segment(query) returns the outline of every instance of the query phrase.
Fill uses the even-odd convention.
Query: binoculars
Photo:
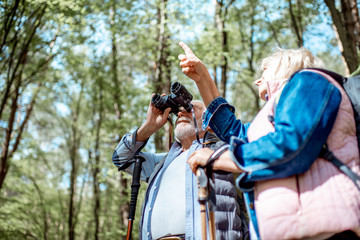
[[[163,111],[167,108],[171,108],[170,114],[171,113],[177,114],[180,110],[180,107],[183,107],[187,112],[191,111],[191,106],[190,102],[191,102],[193,97],[188,91],[182,84],[178,82],[174,82],[171,86],[171,91],[170,95],[162,96],[157,93],[152,97],[151,101],[155,106],[157,108]]]

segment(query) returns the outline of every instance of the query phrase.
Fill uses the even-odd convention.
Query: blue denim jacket
[[[275,110],[274,123],[275,131],[248,144],[247,135],[248,124],[244,124],[234,116],[234,107],[228,104],[226,100],[220,97],[215,99],[210,103],[204,116],[203,128],[209,126],[220,139],[230,144],[234,157],[234,162],[244,171],[237,180],[238,187],[244,192],[248,211],[255,228],[258,233],[255,211],[253,206],[254,196],[252,187],[254,182],[264,180],[288,177],[297,174],[301,174],[308,170],[317,157],[331,130],[336,118],[341,99],[340,91],[323,77],[313,72],[301,72],[294,75],[285,86]]]

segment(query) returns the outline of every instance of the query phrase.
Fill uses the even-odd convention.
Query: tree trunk
[[[255,55],[256,48],[254,43],[255,29],[256,23],[255,18],[257,15],[256,8],[259,4],[258,1],[250,1],[248,7],[250,10],[249,19],[244,19],[242,16],[242,11],[238,9],[239,26],[245,25],[245,22],[250,21],[250,26],[246,29],[250,29],[250,34],[248,37],[244,29],[240,29],[240,41],[245,47],[247,55],[246,59],[247,61],[247,68],[239,74],[239,82],[242,89],[245,89],[243,85],[250,90],[251,95],[249,99],[254,99],[249,103],[254,106],[251,109],[251,113],[250,115],[254,116],[260,109],[260,100],[258,96],[257,88],[254,88],[253,82],[256,75],[256,71],[254,65],[256,64]],[[268,16],[267,15],[265,6],[262,11],[265,11],[265,15],[268,20],[267,24],[269,24],[271,31],[273,31],[272,35],[277,43],[279,44],[277,37],[277,33]],[[241,101],[237,104],[244,105]],[[263,48],[260,45],[259,49]],[[245,108],[249,109],[248,106]]]
[[[33,11],[33,15],[29,17],[23,27],[26,29],[27,33],[26,38],[21,41],[17,37],[18,32],[14,32],[14,43],[8,43],[6,40],[8,33],[12,27],[12,22],[19,16],[15,16],[19,6],[19,2],[15,1],[15,6],[11,9],[11,13],[6,16],[6,20],[4,28],[5,31],[2,36],[1,51],[6,47],[11,48],[11,53],[7,55],[3,62],[8,63],[6,77],[5,90],[2,96],[0,107],[0,120],[7,103],[11,101],[10,111],[4,136],[4,141],[2,145],[0,161],[0,190],[1,190],[10,165],[9,160],[19,146],[21,140],[22,134],[29,119],[38,93],[35,93],[27,108],[25,116],[17,130],[15,132],[15,116],[18,111],[18,99],[23,91],[20,91],[21,87],[25,89],[23,78],[23,73],[31,44],[34,38],[36,31],[42,23],[41,19],[45,13],[46,5],[42,5]],[[22,7],[21,17],[25,10],[25,6]],[[41,84],[40,82],[38,90],[40,89]]]
[[[346,75],[348,75],[356,70],[359,64],[358,58],[357,47],[359,44],[359,32],[357,32],[359,28],[359,21],[358,9],[355,0],[341,0],[341,6],[342,10],[341,12],[336,8],[334,0],[324,0],[330,12],[332,18],[333,24],[338,42],[339,48],[342,54]]]
[[[156,93],[161,93],[170,94],[171,78],[171,64],[168,59],[170,55],[169,43],[168,42],[170,37],[168,28],[167,24],[168,20],[167,11],[167,0],[161,0],[160,4],[157,9],[158,31],[158,36],[157,40],[159,44],[157,55],[155,74],[154,85],[154,89]],[[165,138],[163,132],[158,130],[155,134],[155,146],[157,151],[163,152],[168,150],[167,144],[169,140],[168,127],[169,126],[165,125]]]
[[[221,34],[222,38],[222,48],[223,56],[222,54],[221,75],[221,83],[220,87],[222,96],[225,98],[226,98],[226,86],[228,78],[227,76],[228,68],[228,56],[227,56],[229,52],[228,47],[228,40],[227,33],[225,30],[225,25],[223,21],[223,23],[224,25],[220,28],[222,28]]]
[[[114,93],[114,108],[116,115],[118,119],[121,119],[121,98],[120,100],[121,92],[121,82],[119,81],[118,74],[118,53],[116,43],[117,42],[116,38],[115,25],[116,25],[115,18],[115,11],[116,7],[115,5],[115,1],[113,1],[111,6],[110,9],[110,29],[111,33],[112,49],[112,60],[111,65],[112,71],[113,85],[115,90]]]
[[[299,48],[303,46],[303,34],[302,23],[302,18],[300,10],[301,10],[301,5],[300,1],[297,0],[297,13],[295,13],[293,7],[292,0],[288,0],[289,8],[289,12],[292,25],[291,23],[291,25],[295,33],[297,39],[297,43]]]
[[[224,44],[227,39],[226,37],[226,33],[224,32],[224,28],[225,22],[224,24],[224,19],[222,19],[223,4],[223,1],[216,0],[214,3],[215,3],[215,25],[221,37],[221,41],[222,50],[220,67],[221,69],[220,83],[219,90],[220,94],[224,97],[226,89],[226,80],[227,82],[226,75],[227,77],[226,72],[223,71],[226,70],[227,59],[225,55],[224,54]]]
[[[71,151],[71,155],[70,157],[72,169],[71,168],[70,183],[70,195],[69,214],[68,222],[69,232],[69,239],[72,240],[75,238],[75,226],[74,222],[75,210],[74,204],[75,205],[76,182],[77,173],[76,150],[72,150]],[[75,133],[73,128],[73,134],[77,134]],[[75,149],[75,146],[71,146],[74,148]]]
[[[2,188],[9,166],[8,158],[9,158],[10,147],[10,143],[13,130],[13,128],[15,120],[15,115],[18,107],[18,103],[17,103],[20,92],[21,79],[20,77],[16,83],[16,85],[15,92],[14,92],[12,100],[11,110],[8,121],[8,125],[6,129],[4,142],[3,143],[1,155],[0,170],[0,189]]]
[[[14,32],[15,36],[13,42],[14,42],[12,46],[6,46],[11,49],[11,53],[3,62],[7,63],[8,61],[6,84],[5,91],[2,98],[0,108],[0,120],[3,113],[5,106],[10,94],[11,89],[15,79],[19,77],[19,69],[23,68],[26,63],[27,55],[29,51],[30,44],[31,44],[34,38],[36,31],[39,27],[42,22],[41,21],[46,9],[46,5],[41,6],[33,11],[33,19],[30,18],[27,20],[28,24],[23,27],[27,29],[28,35],[26,39],[19,39],[17,36],[20,31]],[[17,45],[21,42],[24,42],[19,46]],[[16,62],[15,66],[12,65]]]
[[[120,223],[122,227],[125,227],[124,231],[125,230],[128,224],[129,208],[130,195],[128,191],[127,192],[128,186],[128,181],[123,174],[120,174],[120,199],[128,199],[128,201],[120,204],[119,208],[120,216]]]
[[[250,54],[247,59],[248,61],[248,69],[252,77],[255,77],[256,73],[254,66],[254,59],[255,51],[254,40],[255,29],[254,31],[255,23],[255,18],[256,14],[255,9],[256,5],[252,2],[251,4],[253,9],[251,13],[251,22],[250,41],[249,45],[250,47]],[[250,90],[252,92],[254,99],[254,105],[255,109],[254,114],[256,114],[260,109],[260,100],[258,96],[258,93],[254,88],[248,81],[244,81],[244,82]]]
[[[95,150],[95,166],[93,170],[93,182],[94,202],[94,210],[93,208],[95,226],[94,237],[94,239],[98,240],[99,238],[99,233],[100,219],[99,215],[100,209],[100,191],[98,179],[98,175],[100,170],[98,165],[99,161],[98,153]]]
[[[3,26],[1,37],[2,37],[0,47],[0,55],[1,55],[3,51],[7,41],[7,38],[10,32],[13,27],[14,22],[15,24],[16,13],[18,10],[20,4],[20,0],[15,0],[17,1],[12,1],[13,5],[11,6],[6,6],[5,10],[6,9],[9,9],[9,11],[5,11],[5,14],[3,11],[5,21],[4,22],[4,28]]]
[[[216,87],[218,88],[218,83],[217,74],[216,70],[217,72],[217,67],[215,64],[213,67],[213,72],[214,70],[213,76],[214,82]]]
[[[228,56],[229,52],[228,39],[228,33],[225,27],[226,20],[228,12],[228,8],[231,6],[234,1],[232,0],[226,5],[223,0],[216,0],[215,5],[216,3],[215,12],[216,25],[221,37],[221,46],[222,50],[221,61],[221,70],[220,89],[220,93],[225,99],[226,95],[226,87],[228,78],[227,73],[228,75]]]
[[[33,183],[37,192],[39,196],[40,203],[42,212],[43,228],[43,239],[46,240],[48,239],[48,229],[49,229],[47,221],[48,217],[48,215],[45,203],[44,204],[44,199],[43,194],[34,177],[29,177]]]
[[[65,225],[66,227],[66,217],[67,211],[66,213],[66,208],[63,203],[67,201],[63,201],[62,196],[60,192],[60,190],[57,195],[58,203],[60,210],[61,217],[60,219],[59,226],[56,232],[58,237],[58,239],[64,240],[66,236]]]
[[[264,12],[266,17],[266,21],[265,21],[266,23],[269,27],[271,31],[273,38],[277,44],[278,47],[282,48],[282,44],[281,44],[279,39],[278,37],[278,33],[275,28],[271,21],[271,20],[267,12],[267,10],[265,6],[262,6],[263,12]],[[253,3],[252,1],[251,3]]]
[[[79,132],[78,121],[78,117],[80,113],[80,104],[82,97],[83,89],[82,85],[76,107],[72,115],[73,116],[71,130],[71,135],[69,153],[71,163],[70,184],[69,212],[68,225],[69,230],[68,235],[70,240],[72,240],[75,238],[76,232],[75,234],[76,218],[77,216],[75,207],[76,185],[77,181],[76,181],[78,174],[78,153],[80,142],[81,137]]]
[[[99,239],[99,229],[100,223],[99,218],[99,213],[101,208],[100,203],[100,188],[98,180],[100,169],[100,130],[102,125],[103,115],[103,89],[102,80],[98,78],[99,84],[99,92],[98,96],[99,105],[98,103],[99,108],[98,110],[99,118],[96,125],[96,129],[95,150],[95,160],[93,168],[93,176],[94,198],[94,212],[95,228],[94,239]]]

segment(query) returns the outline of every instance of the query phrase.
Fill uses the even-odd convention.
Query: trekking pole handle
[[[208,179],[203,168],[199,167],[196,172],[198,185],[198,200],[200,203],[205,202],[208,200],[208,191],[207,189]]]
[[[134,220],[135,216],[135,214],[137,199],[140,186],[140,181],[142,162],[146,160],[141,156],[136,156],[136,160],[134,164],[133,176],[131,188],[131,195],[129,213],[129,219]]]

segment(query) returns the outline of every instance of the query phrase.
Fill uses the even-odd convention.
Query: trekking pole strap
[[[209,158],[207,161],[206,166],[207,167],[208,167],[212,168],[214,164],[214,161],[220,157],[223,153],[229,149],[229,145],[225,144],[224,145],[220,147],[220,148],[215,151],[214,152]]]

